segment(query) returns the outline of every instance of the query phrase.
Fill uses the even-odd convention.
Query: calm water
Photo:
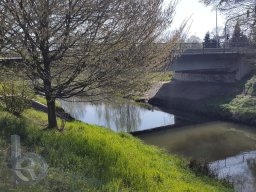
[[[90,103],[86,102],[66,102],[62,101],[61,103],[64,110],[73,116],[74,118],[90,124],[94,124],[110,128],[115,131],[120,131],[131,132],[140,131],[157,127],[175,124],[175,119],[174,115],[170,114],[154,109],[149,109],[138,106],[130,102],[126,101],[119,102],[113,103],[107,103],[107,102],[95,104]]]
[[[166,149],[168,151],[173,154],[174,153],[188,158],[207,161],[211,170],[216,174],[218,178],[225,178],[234,184],[235,191],[244,192],[256,192],[256,128],[231,123],[221,122],[212,122],[210,123],[200,124],[165,130],[156,131],[152,133],[148,133],[138,136],[146,143],[159,146]]]
[[[243,152],[248,151],[256,150],[256,129],[242,125],[232,123],[220,122],[212,122],[210,123],[200,124],[165,130],[157,131],[153,133],[144,134],[139,136],[144,141],[149,144],[160,146],[170,152],[194,159],[202,159],[208,161],[213,161],[222,159],[231,156],[236,155]]]
[[[251,151],[249,152],[245,152],[235,156],[226,158],[227,159],[212,162],[209,164],[210,170],[211,170],[216,174],[218,178],[222,179],[225,178],[234,184],[235,191],[240,192],[255,192],[256,190],[256,151]]]

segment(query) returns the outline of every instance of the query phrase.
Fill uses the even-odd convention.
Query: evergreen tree
[[[253,45],[254,47],[256,44],[256,27],[253,27],[251,30],[251,37],[250,35],[251,42]]]
[[[232,37],[232,42],[239,42],[240,38],[242,34],[241,35],[241,30],[239,21],[237,21],[235,27],[234,26],[234,31]]]
[[[204,47],[206,48],[210,48],[211,46],[210,38],[210,34],[208,31],[205,35],[204,42]]]
[[[242,33],[241,30],[240,23],[241,22],[237,21],[235,27],[234,26],[234,30],[231,40],[231,44],[233,47],[237,47],[246,46],[248,45],[248,40],[247,36]]]
[[[208,32],[207,32],[204,39],[204,47],[207,48],[217,48],[218,47],[218,43],[216,39],[214,38],[211,39],[210,37],[210,33]]]

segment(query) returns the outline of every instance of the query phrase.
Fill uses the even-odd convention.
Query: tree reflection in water
[[[96,112],[98,121],[103,126],[108,127],[114,129],[114,127],[116,131],[123,131],[128,132],[137,131],[141,125],[140,108],[134,105],[132,105],[128,103],[120,103],[122,102],[112,103],[108,102],[104,103],[95,103],[81,102],[78,100],[73,100],[73,102],[69,102],[63,101],[61,103],[64,110],[71,114],[75,118],[83,121],[87,121],[90,115],[87,113],[92,113]],[[94,111],[91,111],[93,107]]]
[[[80,102],[80,101],[76,99],[74,99],[70,100],[72,99],[65,101],[61,101],[61,107],[74,118],[78,120],[81,120],[82,122],[81,116],[85,116],[87,111],[86,108],[86,103],[84,102]]]
[[[98,114],[100,119],[100,117],[103,112],[106,121],[108,125],[109,128],[113,122],[114,123],[117,130],[118,131],[123,131],[130,132],[137,131],[139,128],[141,124],[140,109],[136,106],[125,103],[123,104],[117,103],[111,104],[113,103],[106,103],[105,106],[101,108],[103,110],[100,110],[102,111],[96,110],[100,112]]]
[[[156,110],[149,110],[142,107],[134,104],[125,100],[110,102],[93,103],[87,102],[80,102],[77,98],[75,101],[79,102],[70,102],[62,101],[62,106],[66,112],[67,112],[76,119],[90,124],[94,124],[110,128],[115,131],[120,131],[131,132],[144,130],[162,126],[171,125],[175,124],[175,119],[174,115],[166,113]]]

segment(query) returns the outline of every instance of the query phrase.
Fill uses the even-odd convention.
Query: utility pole
[[[1,53],[3,48],[4,36],[3,38],[4,34],[4,18],[3,14],[4,16],[3,12],[1,13],[0,14],[0,55]]]
[[[218,4],[216,7],[216,34],[217,48],[219,46],[219,42],[218,31],[218,14],[217,10],[218,8]]]

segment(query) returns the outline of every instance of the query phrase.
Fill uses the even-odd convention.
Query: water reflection
[[[153,133],[140,135],[140,138],[146,142],[146,143],[156,145],[164,148],[168,150],[169,152],[174,153],[193,159],[202,159],[208,161],[208,162],[223,159],[227,157],[236,155],[243,152],[248,151],[256,150],[256,130],[249,127],[232,123],[218,122],[213,122],[209,123],[201,124],[172,129],[159,131]]]
[[[246,126],[233,123],[219,122],[213,122],[209,123],[201,124],[172,129],[157,131],[153,133],[148,133],[138,136],[147,143],[162,147],[169,151],[169,152],[184,156],[191,159],[204,160],[211,163],[209,165],[211,170],[216,174],[218,178],[225,178],[234,184],[235,191],[244,192],[255,192],[256,190],[256,129],[251,127]]]
[[[62,101],[61,104],[64,110],[71,114],[74,118],[82,121],[87,123],[100,125],[105,127],[109,127],[115,131],[120,131],[131,132],[149,129],[156,127],[164,126],[169,125],[173,125],[175,121],[173,115],[156,110],[153,109],[151,110],[138,106],[126,101],[118,102],[91,103],[85,102],[70,102]]]
[[[138,130],[141,125],[140,109],[137,107],[126,103],[122,104],[117,104],[104,103],[106,104],[102,104],[94,105],[97,115],[98,119],[104,120],[105,122],[106,127],[116,127],[117,132],[118,131],[123,131],[132,132]]]
[[[209,166],[210,170],[214,173],[215,173],[218,178],[222,179],[226,179],[234,185],[235,191],[244,192],[255,192],[256,190],[256,177],[255,173],[256,169],[256,151],[251,151],[249,152],[245,152],[241,154],[221,160],[210,163]]]

